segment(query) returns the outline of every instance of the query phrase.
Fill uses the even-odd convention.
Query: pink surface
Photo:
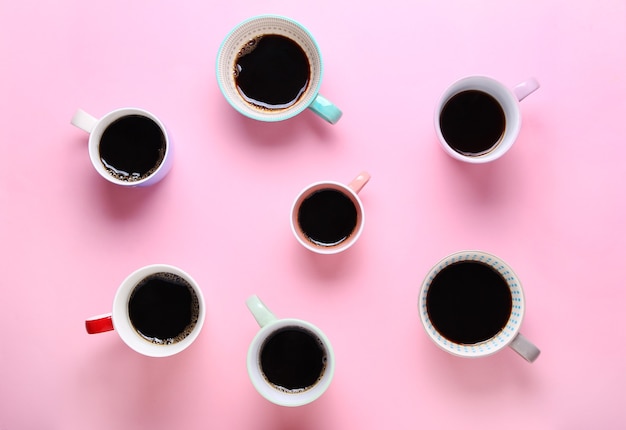
[[[70,1],[0,0],[0,238],[4,255],[0,307],[0,429],[384,429],[482,428],[487,429],[619,429],[625,427],[626,342],[624,266],[625,220],[626,5],[622,0],[586,1],[472,1],[304,2],[271,0],[263,2]],[[258,123],[241,116],[228,105],[217,88],[213,63],[222,38],[241,20],[260,13],[279,13],[300,21],[315,35],[323,54],[325,73],[320,92],[344,110],[342,121],[332,127],[309,112],[279,124]],[[525,288],[528,309],[521,331],[543,350],[537,362],[528,365],[509,348],[496,356],[474,360],[456,358],[438,349],[422,330],[417,311],[417,294],[424,274],[441,257],[466,247],[482,249],[500,256],[514,268]],[[134,269],[153,262],[177,265],[197,279],[208,303],[206,323],[196,343],[178,356],[153,360],[132,352],[114,332],[88,336],[83,325],[86,317],[110,311],[116,286]],[[325,330],[336,352],[336,375],[328,391],[314,403],[294,410],[271,405],[254,390],[246,374],[245,355],[258,326],[245,306],[245,298],[256,293],[278,316],[305,318]],[[455,79],[472,74],[487,74],[511,86],[534,75],[543,87],[522,102],[523,126],[518,140],[508,155],[490,165],[468,166],[447,157],[436,142],[431,115],[440,93]],[[166,123],[178,146],[173,169],[165,180],[151,189],[121,189],[99,178],[88,160],[86,134],[68,123],[79,106],[97,117],[124,105],[150,109]],[[348,181],[364,169],[373,177],[360,194],[366,210],[366,227],[358,243],[342,255],[313,255],[298,244],[288,226],[291,201],[304,186],[318,180]]]

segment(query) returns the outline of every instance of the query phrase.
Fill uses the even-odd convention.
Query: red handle
[[[96,316],[86,320],[85,325],[88,334],[93,334],[100,333],[108,331],[114,330],[111,314],[106,314],[104,315]]]

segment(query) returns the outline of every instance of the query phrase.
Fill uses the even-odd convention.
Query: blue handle
[[[328,100],[319,94],[318,94],[314,100],[309,107],[312,111],[330,123],[334,124],[338,122],[342,115],[342,111]]]

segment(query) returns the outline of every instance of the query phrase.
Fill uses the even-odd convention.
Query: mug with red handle
[[[115,331],[130,348],[144,355],[154,357],[167,357],[181,352],[193,343],[201,331],[205,316],[205,305],[202,293],[196,281],[187,273],[176,267],[163,264],[155,264],[143,267],[130,274],[120,285],[114,297],[112,312],[95,316],[86,320],[85,324],[88,334],[94,334]]]

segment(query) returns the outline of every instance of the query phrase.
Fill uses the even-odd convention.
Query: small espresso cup
[[[172,163],[172,144],[164,125],[156,116],[149,112],[138,108],[121,108],[108,113],[101,118],[97,119],[81,109],[77,110],[71,121],[72,124],[90,134],[88,143],[90,159],[97,172],[105,179],[112,183],[122,186],[132,187],[153,185],[162,179],[170,170]]]
[[[362,233],[365,219],[363,205],[358,195],[360,191],[370,179],[369,173],[363,171],[347,185],[338,182],[330,181],[317,182],[308,186],[299,193],[292,206],[291,213],[291,225],[292,231],[298,241],[306,248],[314,252],[322,254],[334,254],[346,250],[354,244]]]
[[[333,350],[329,340],[321,330],[309,322],[297,319],[278,319],[256,295],[247,298],[246,304],[261,328],[250,344],[247,356],[247,368],[252,384],[261,395],[271,402],[283,406],[299,406],[307,404],[319,398],[329,387],[334,373],[335,362]]]
[[[343,112],[319,93],[322,78],[323,66],[320,50],[314,38],[306,28],[292,19],[274,15],[260,15],[247,20],[236,26],[226,37],[219,49],[216,64],[216,70],[218,85],[225,98],[238,112],[255,120],[271,122],[285,120],[293,117],[308,108],[333,125],[340,119]]]
[[[200,333],[205,317],[205,305],[202,293],[198,285],[190,275],[178,268],[170,265],[157,264],[143,267],[130,274],[120,285],[114,297],[112,312],[92,317],[86,320],[85,326],[89,334],[101,333],[114,330],[130,348],[141,354],[152,357],[165,357],[179,353],[191,345]]]
[[[520,101],[539,88],[539,83],[533,77],[510,89],[496,80],[485,76],[470,76],[457,81],[445,90],[435,110],[435,128],[437,136],[444,150],[455,159],[470,163],[485,163],[495,160],[505,154],[511,147],[518,136],[521,125]]]
[[[534,362],[541,351],[519,332],[525,312],[525,301],[521,283],[511,268],[498,257],[481,251],[462,251],[450,255],[441,260],[429,271],[422,284],[418,302],[419,313],[424,329],[437,346],[454,355],[465,357],[481,357],[495,353],[508,346],[529,362]]]

